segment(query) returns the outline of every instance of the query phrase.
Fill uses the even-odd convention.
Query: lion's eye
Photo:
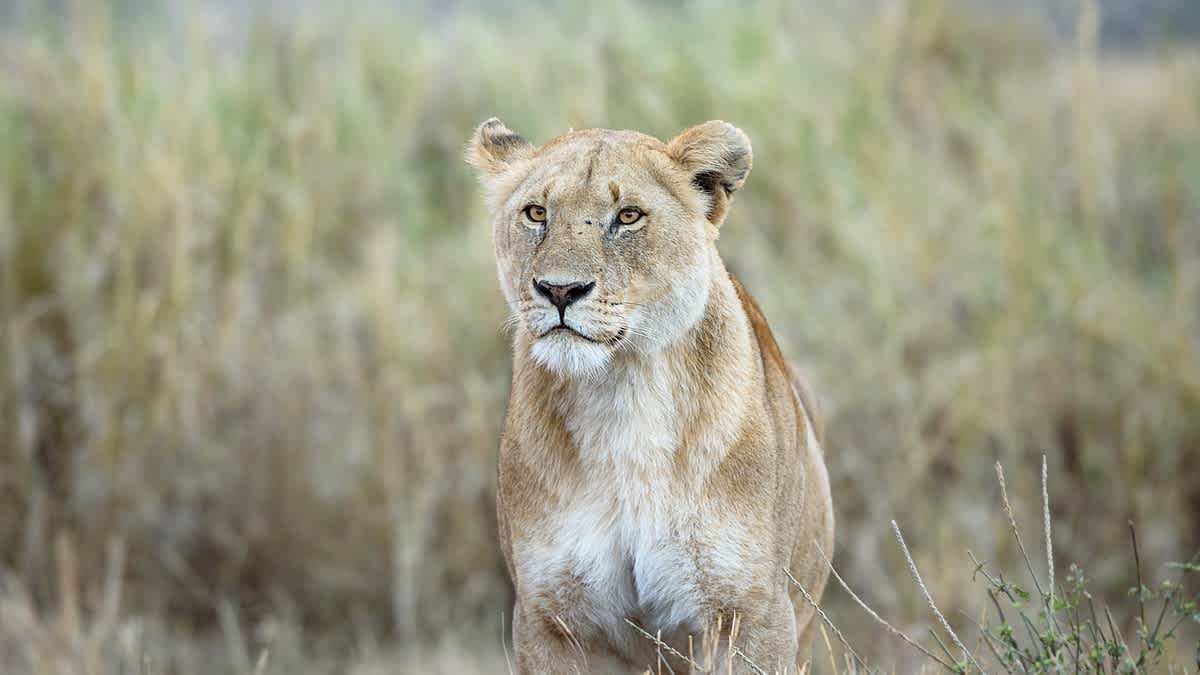
[[[535,223],[542,223],[546,221],[547,217],[547,210],[543,206],[532,204],[524,208],[524,215],[531,221]]]
[[[623,225],[630,225],[639,221],[645,214],[639,209],[632,207],[621,209],[617,216],[618,222]]]

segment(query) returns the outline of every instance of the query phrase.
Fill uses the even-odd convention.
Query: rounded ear
[[[752,151],[749,139],[744,132],[728,122],[714,120],[686,129],[668,143],[668,154],[690,175],[693,186],[708,198],[708,206],[706,216],[711,223],[718,226],[723,222],[734,194],[744,183],[752,167]]]
[[[524,138],[510,129],[498,118],[493,117],[484,122],[475,132],[466,149],[466,161],[477,169],[483,176],[491,176],[501,173],[513,162],[531,156],[534,147]]]

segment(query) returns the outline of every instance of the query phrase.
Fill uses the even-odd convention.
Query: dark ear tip
[[[681,132],[669,145],[676,149],[677,157],[686,155],[698,146],[708,145],[720,148],[726,162],[743,164],[747,169],[752,162],[753,151],[749,136],[741,129],[732,123],[722,120],[709,120]]]
[[[528,153],[530,145],[522,136],[509,128],[498,117],[490,117],[478,127],[467,148],[467,162],[489,173],[495,173],[502,169],[506,163]]]
[[[491,117],[480,124],[476,129],[473,135],[473,142],[482,144],[486,144],[493,138],[500,134],[501,131],[507,129],[504,124],[498,117]]]
[[[492,117],[481,124],[477,131],[476,135],[482,144],[489,146],[517,147],[529,144],[522,136],[508,127],[498,118]]]
[[[703,126],[721,130],[722,135],[733,138],[747,138],[745,132],[733,123],[723,120],[711,120],[701,125]]]
[[[482,123],[478,128],[477,132],[480,137],[484,139],[492,139],[509,136],[520,136],[515,132],[506,126],[504,122],[496,117],[491,117]]]
[[[753,161],[753,152],[748,135],[733,124],[722,120],[711,120],[684,130],[668,143],[668,154],[686,171],[692,174],[692,183],[696,189],[708,195],[709,201],[706,216],[711,223],[718,225],[723,221],[733,194],[741,188],[752,167]]]
[[[736,148],[735,152],[740,155],[739,159],[752,156],[752,145],[749,136],[740,128],[728,122],[722,121],[720,123],[723,127],[727,138],[730,140],[730,144]]]

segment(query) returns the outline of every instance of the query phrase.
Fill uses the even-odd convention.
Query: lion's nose
[[[563,284],[548,283],[534,278],[534,289],[541,295],[546,298],[558,309],[561,320],[568,306],[587,295],[595,286],[595,282],[571,282]]]

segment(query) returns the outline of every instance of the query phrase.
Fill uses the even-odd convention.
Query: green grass
[[[838,518],[837,567],[871,606],[915,635],[930,624],[887,527],[896,518],[945,615],[959,628],[992,606],[966,551],[1013,571],[1020,557],[994,509],[993,462],[1032,478],[1041,453],[1049,454],[1057,559],[1081,565],[1098,597],[1129,606],[1128,520],[1136,521],[1149,588],[1166,578],[1163,562],[1189,560],[1200,543],[1200,55],[1169,44],[1139,54],[1099,54],[1084,10],[1077,45],[1050,45],[1024,24],[974,18],[950,2],[924,0],[840,18],[774,1],[731,11],[727,3],[567,4],[501,11],[486,5],[224,19],[200,12],[122,24],[89,2],[61,21],[26,16],[0,35],[0,671],[50,672],[60,657],[99,673],[149,657],[153,673],[252,670],[261,648],[270,647],[269,672],[413,669],[494,671],[502,661],[500,617],[511,598],[493,534],[494,461],[510,366],[485,214],[460,149],[477,123],[494,114],[536,142],[585,125],[635,128],[664,137],[711,117],[738,123],[754,141],[756,165],[720,237],[723,256],[759,299],[785,349],[811,373],[830,413],[828,454]],[[827,597],[830,614],[867,659],[909,670],[914,658],[834,590]],[[1018,519],[1040,518],[1036,480],[1012,480]],[[1185,666],[1194,625],[1173,657]]]

